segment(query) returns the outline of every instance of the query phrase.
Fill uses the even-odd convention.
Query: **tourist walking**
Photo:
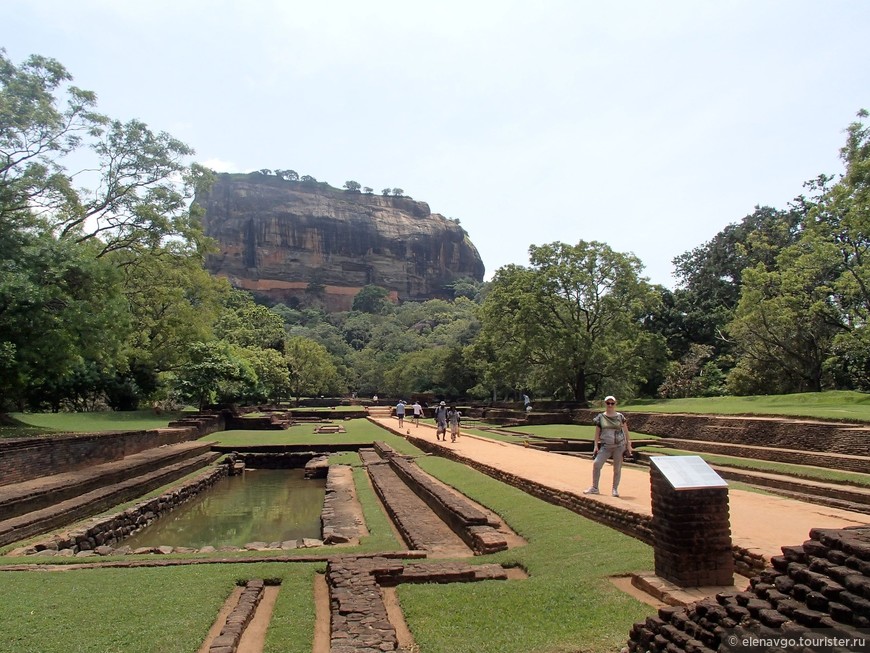
[[[405,414],[405,405],[404,400],[400,400],[396,407],[396,415],[398,419],[398,423],[399,429],[403,427],[404,418]]]
[[[436,440],[441,440],[442,436],[445,442],[447,437],[446,432],[447,428],[448,410],[444,401],[441,401],[439,405],[435,408],[434,417],[436,424]]]
[[[412,407],[413,411],[413,422],[416,428],[419,426],[419,420],[422,415],[423,410],[421,404],[416,399]]]
[[[459,427],[461,415],[461,412],[453,406],[451,406],[448,411],[447,419],[450,427],[451,442],[455,442],[459,435]]]
[[[596,415],[593,421],[596,427],[594,436],[592,485],[583,494],[599,494],[599,484],[602,467],[609,458],[613,458],[613,473],[612,496],[619,497],[618,487],[620,482],[623,453],[633,454],[626,417],[615,409],[616,399],[613,395],[605,397],[605,412]]]

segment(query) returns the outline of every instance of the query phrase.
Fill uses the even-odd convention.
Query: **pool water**
[[[325,479],[304,479],[304,469],[258,470],[247,470],[241,475],[222,478],[211,488],[157,520],[141,531],[124,540],[123,544],[133,547],[165,546],[199,548],[206,546],[231,546],[242,547],[248,543],[258,541],[269,543],[304,538],[321,538],[320,518],[325,492]]]

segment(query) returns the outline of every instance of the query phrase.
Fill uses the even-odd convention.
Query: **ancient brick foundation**
[[[752,578],[748,591],[722,594],[688,606],[661,608],[656,616],[636,624],[631,631],[627,649],[633,653],[658,652],[676,653],[738,650],[729,639],[733,634],[789,638],[796,641],[809,633],[808,629],[825,629],[825,635],[847,638],[867,636],[870,617],[870,527],[841,529],[813,529],[804,545],[783,547],[783,555],[772,558],[773,567]],[[780,651],[822,650],[800,646],[782,646]],[[861,647],[832,648],[823,650],[867,650]]]
[[[234,653],[238,650],[238,646],[245,629],[253,618],[256,609],[263,597],[265,584],[263,580],[252,580],[247,582],[237,604],[229,614],[219,634],[212,642],[207,653]]]
[[[6,485],[90,467],[98,464],[119,460],[127,456],[157,447],[196,439],[208,433],[223,430],[223,422],[218,415],[204,415],[171,423],[177,425],[164,429],[60,435],[32,438],[16,438],[0,441],[0,485]]]
[[[450,493],[444,493],[431,476],[422,470],[412,461],[398,454],[384,442],[374,442],[374,449],[387,461],[398,477],[444,521],[477,555],[485,555],[508,549],[504,535],[498,532],[489,524],[487,516],[463,496]]]
[[[507,580],[507,573],[498,565],[469,565],[458,563],[444,563],[438,564],[416,563],[409,564],[380,557],[368,558],[347,557],[331,561],[327,569],[327,581],[330,593],[331,620],[330,653],[373,653],[399,650],[395,628],[389,621],[380,586],[393,586],[403,583],[430,583],[473,582],[485,580]]]

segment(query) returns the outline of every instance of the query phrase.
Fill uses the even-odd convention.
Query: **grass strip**
[[[620,410],[642,412],[717,414],[724,415],[770,415],[841,420],[859,422],[870,422],[870,394],[852,391],[827,391],[816,393],[799,393],[784,395],[772,395],[737,397],[732,396],[703,398],[633,400],[621,406]]]

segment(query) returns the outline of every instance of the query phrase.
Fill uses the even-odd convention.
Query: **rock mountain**
[[[335,189],[324,183],[291,181],[254,172],[250,174],[220,174],[210,190],[198,194],[195,201],[205,209],[204,231],[218,243],[218,252],[209,256],[206,264],[212,273],[228,278],[233,286],[290,306],[318,304],[331,311],[348,310],[359,290],[370,283],[388,289],[393,301],[451,297],[448,284],[461,277],[483,280],[484,266],[474,245],[459,225],[441,215],[431,213],[428,204],[407,198],[366,194]]]

